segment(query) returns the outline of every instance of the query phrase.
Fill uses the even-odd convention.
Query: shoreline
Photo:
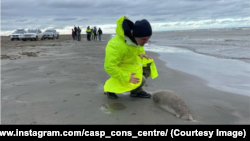
[[[167,66],[167,62],[164,61],[159,58],[160,54],[151,51],[147,51],[149,55],[153,56],[159,75],[158,81],[154,80],[150,80],[149,84],[150,83],[157,83],[153,85],[149,91],[153,91],[161,89],[168,89],[177,92],[188,104],[193,112],[196,111],[196,117],[204,118],[211,115],[206,115],[210,113],[204,113],[203,109],[207,109],[204,111],[210,111],[212,115],[215,119],[216,117],[220,120],[211,124],[249,124],[250,124],[250,111],[249,113],[250,105],[250,97],[248,96],[228,92],[215,89],[209,86],[207,81],[197,76],[173,69]],[[223,119],[224,120],[230,120],[227,116],[221,114],[221,117],[217,117],[220,112],[224,113],[228,112],[229,116],[233,117],[234,115],[235,121],[232,123],[224,123]],[[249,117],[244,119],[244,116]],[[237,103],[241,101],[243,103]],[[209,124],[211,123],[203,123],[205,124]],[[244,112],[240,114],[243,110]],[[166,79],[168,80],[163,80]],[[205,119],[208,120],[210,119]]]
[[[132,98],[127,94],[119,94],[116,100],[110,99],[105,95],[103,95],[103,85],[109,77],[103,69],[103,63],[105,55],[105,48],[110,35],[103,36],[104,41],[87,41],[84,37],[81,42],[73,41],[69,35],[63,39],[54,41],[50,40],[43,42],[50,46],[22,47],[15,47],[16,43],[22,42],[10,42],[14,45],[12,49],[6,48],[6,53],[26,51],[41,51],[37,57],[33,57],[21,56],[21,58],[14,60],[2,60],[1,70],[2,74],[1,106],[2,124],[96,124],[100,125],[109,124],[129,124],[127,125],[137,124],[152,125],[161,124],[250,124],[250,119],[249,106],[250,108],[249,98],[217,90],[206,86],[206,81],[193,75],[172,69],[166,66],[167,63],[159,59],[160,54],[146,51],[146,54],[154,58],[159,76],[153,80],[150,77],[146,82],[147,86],[143,89],[148,92],[164,89],[168,89],[176,92],[185,100],[190,109],[192,115],[197,122],[193,122],[182,120],[159,108],[153,103],[152,99]],[[31,43],[38,43],[39,45],[40,41]],[[6,42],[2,40],[1,43]]]
[[[195,53],[199,54],[204,55],[210,56],[223,59],[230,59],[244,62],[250,64],[250,59],[248,58],[243,58],[245,57],[241,58],[235,57],[230,57],[221,55],[217,55],[209,53],[205,53],[200,51],[198,51],[192,48],[182,45],[171,45],[171,47],[173,47],[185,49],[192,51]]]
[[[216,89],[233,93],[240,95],[250,96],[249,90],[249,86],[245,85],[249,82],[250,76],[249,78],[248,68],[249,64],[241,60],[228,59],[224,58],[220,58],[213,56],[201,54],[192,51],[186,48],[182,48],[171,46],[160,46],[153,44],[148,44],[145,49],[148,51],[152,51],[160,54],[160,59],[164,61],[168,61],[168,67],[196,76],[208,81],[208,86]]]

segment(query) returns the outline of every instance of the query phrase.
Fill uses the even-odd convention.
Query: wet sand
[[[154,58],[158,70],[159,76],[155,79],[148,79],[144,88],[147,92],[152,92],[156,90],[168,89],[177,92],[186,102],[192,115],[196,121],[194,122],[180,119],[165,111],[159,108],[154,104],[152,99],[133,98],[129,96],[129,93],[119,94],[119,98],[115,100],[107,98],[103,93],[103,85],[109,77],[106,73],[103,68],[105,53],[105,49],[107,42],[111,36],[107,35],[102,36],[104,41],[86,41],[86,37],[82,35],[82,41],[73,41],[70,35],[61,36],[58,40],[32,41],[11,41],[6,37],[1,37],[1,54],[7,56],[12,56],[1,59],[1,124],[96,124],[100,125],[109,124],[250,124],[250,98],[248,97],[221,91],[206,86],[206,81],[195,76],[171,69],[165,66],[165,62],[159,59],[159,54],[152,52],[147,52],[147,54]]]

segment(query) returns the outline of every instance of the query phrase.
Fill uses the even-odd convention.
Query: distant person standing
[[[75,39],[76,40],[78,40],[77,31],[77,27],[76,26],[74,27],[75,33],[74,31]]]
[[[94,39],[94,29],[91,29],[91,39],[95,40]]]
[[[73,40],[75,40],[74,31],[74,29],[72,29],[72,36]]]
[[[99,41],[101,41],[101,39],[102,31],[100,27],[98,30]]]
[[[77,28],[78,34],[78,41],[81,41],[81,30],[79,26],[78,25],[78,30]]]
[[[95,26],[93,31],[94,33],[94,40],[97,40],[97,30]]]
[[[86,30],[87,36],[87,40],[90,41],[91,41],[90,36],[91,38],[91,30],[89,26],[88,26]]]

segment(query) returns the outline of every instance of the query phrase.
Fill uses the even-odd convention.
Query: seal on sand
[[[187,106],[184,100],[176,93],[172,91],[168,90],[159,90],[161,91],[157,91],[152,94],[153,96],[153,100],[157,106],[175,115],[176,116],[186,120],[190,120],[193,121],[193,117],[190,114]]]

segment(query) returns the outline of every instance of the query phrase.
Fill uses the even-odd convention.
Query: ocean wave
[[[235,59],[250,63],[250,27],[242,27],[240,28],[236,28],[214,29],[209,29],[189,30],[177,31],[175,32],[171,31],[161,32],[153,35],[150,40],[149,44],[153,44],[163,46],[163,49],[157,49],[157,51],[161,50],[162,51],[164,50],[164,46],[179,47],[188,49],[200,54],[208,55],[217,57],[222,58],[231,59]]]

